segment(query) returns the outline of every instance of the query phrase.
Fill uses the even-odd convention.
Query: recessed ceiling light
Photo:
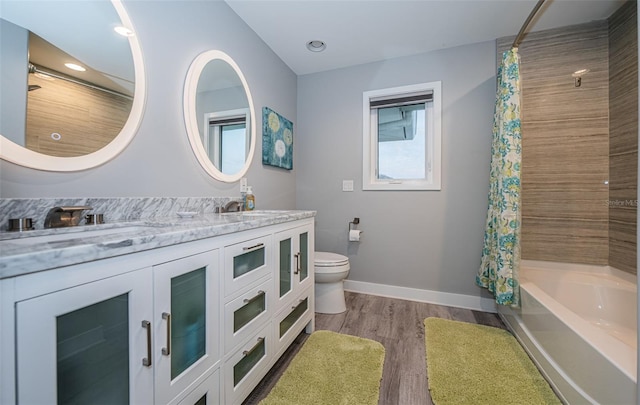
[[[80,72],[86,71],[86,68],[83,67],[77,64],[71,63],[65,63],[65,66],[70,69],[77,71],[82,71]]]
[[[133,30],[123,26],[116,26],[118,27],[114,27],[114,31],[119,34],[123,36],[128,37],[134,36],[134,34]]]
[[[326,45],[325,42],[318,40],[314,40],[307,42],[306,46],[310,51],[315,52],[320,52],[326,49]]]
[[[587,73],[591,70],[584,68],[586,69],[582,69],[575,71],[572,75],[573,77],[577,77]]]

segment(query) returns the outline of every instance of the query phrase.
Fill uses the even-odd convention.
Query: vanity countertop
[[[316,211],[284,210],[265,211],[197,215],[191,218],[171,218],[160,220],[153,220],[126,222],[98,225],[82,225],[70,228],[47,229],[22,232],[0,232],[0,279],[71,265],[163,247],[297,220],[315,216]]]

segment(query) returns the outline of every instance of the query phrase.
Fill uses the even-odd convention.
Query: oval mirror
[[[215,179],[225,182],[235,182],[245,175],[251,163],[255,148],[255,117],[253,103],[248,85],[239,67],[226,53],[214,49],[200,54],[191,65],[186,78],[184,97],[184,111],[186,128],[193,151],[202,167]]]
[[[130,20],[120,0],[78,1],[40,1],[2,0],[0,15],[0,69],[2,73],[0,84],[0,158],[22,166],[45,171],[78,171],[98,166],[114,158],[128,145],[135,134],[142,116],[145,97],[144,69],[141,50]]]

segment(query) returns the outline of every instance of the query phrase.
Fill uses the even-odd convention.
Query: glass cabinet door
[[[56,317],[57,365],[56,371],[57,379],[57,404],[89,403],[122,404],[129,404],[129,370],[128,366],[129,354],[129,321],[128,316],[129,294],[126,293]]]
[[[164,348],[163,354],[171,355],[171,380],[175,378],[205,355],[205,343],[206,335],[205,331],[207,306],[206,299],[206,266],[176,277],[171,278],[171,314],[163,313],[165,320],[170,315],[170,325],[166,325],[172,332],[167,334],[170,338],[171,345]],[[173,353],[167,353],[170,349]]]
[[[144,365],[150,362],[151,347],[146,337],[151,333],[150,327],[152,298],[150,289],[151,269],[143,269],[49,294],[17,303],[17,331],[18,397],[21,403],[96,404],[122,404],[145,403],[153,394],[153,369]]]
[[[306,279],[309,275],[309,232],[302,232],[299,236],[298,262],[297,265],[298,265],[300,281],[301,282]]]
[[[219,300],[218,289],[218,251],[214,250],[200,254],[186,257],[154,267],[154,315],[156,319],[155,334],[155,346],[157,378],[156,385],[156,403],[167,403],[183,391],[218,360],[218,304]]]
[[[279,283],[279,297],[282,297],[291,291],[292,285],[292,239],[290,238],[279,241],[279,258],[278,262],[279,270],[278,277]]]

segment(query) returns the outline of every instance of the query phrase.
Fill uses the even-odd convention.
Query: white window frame
[[[362,186],[363,190],[441,190],[441,81],[411,85],[363,92],[363,181]],[[370,104],[373,99],[400,97],[423,92],[432,92],[433,96],[431,106],[426,109],[425,123],[426,123],[425,139],[426,149],[425,153],[426,163],[425,179],[377,179],[378,136],[377,111],[372,112]]]
[[[204,118],[204,132],[203,145],[206,153],[212,161],[216,168],[218,168],[222,172],[220,158],[220,141],[221,133],[218,125],[216,126],[212,133],[209,121],[244,117],[246,125],[246,143],[245,158],[248,156],[250,145],[251,136],[250,131],[251,120],[250,119],[251,115],[248,107],[239,109],[215,112],[205,113]],[[210,143],[212,136],[213,138],[214,151],[210,151]]]

